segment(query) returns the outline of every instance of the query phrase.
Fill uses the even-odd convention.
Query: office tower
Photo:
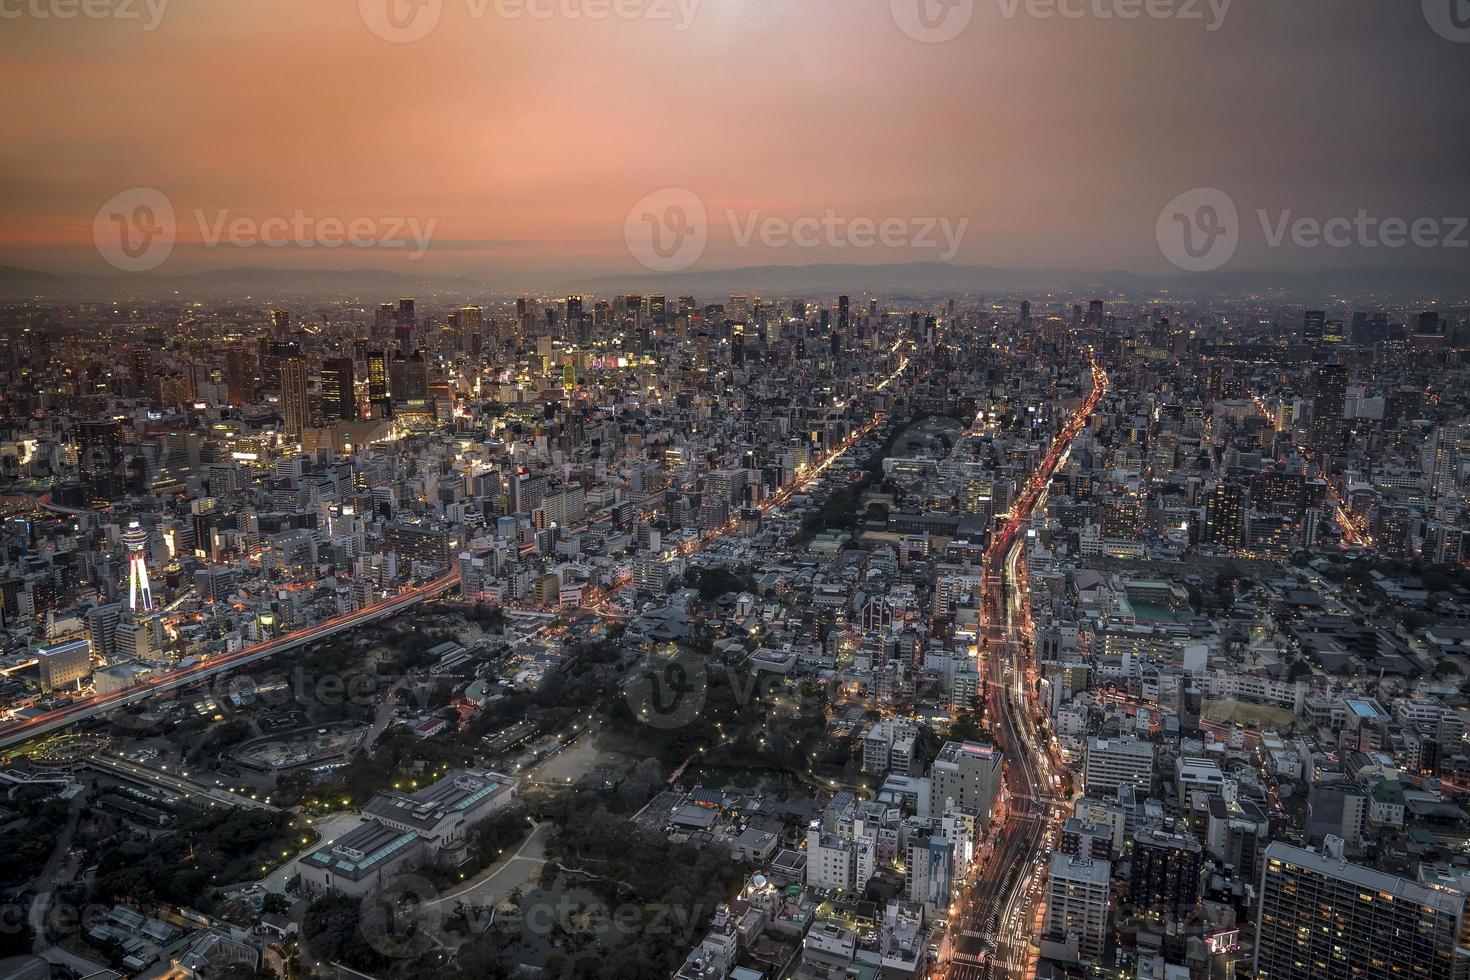
[[[624,298],[625,315],[631,319],[635,325],[641,321],[643,310],[643,299],[641,295],[633,294],[628,294]]]
[[[1438,312],[1426,311],[1418,315],[1416,322],[1415,336],[1430,338],[1444,335],[1444,322]]]
[[[668,325],[666,296],[656,295],[649,298],[649,315],[654,327],[661,330]]]
[[[481,340],[484,326],[484,316],[482,307],[462,307],[458,312],[458,321],[462,339],[461,344],[472,350],[477,350],[476,344]]]
[[[1020,320],[1022,326],[1028,326],[1031,319],[1031,305],[1029,300],[1023,300],[1021,303],[1021,309]]]
[[[1205,542],[1233,550],[1243,548],[1245,539],[1246,492],[1242,485],[1223,481],[1216,485],[1209,498],[1206,510]]]
[[[146,550],[147,534],[137,521],[133,521],[121,537],[129,553],[129,609],[136,613],[148,613],[153,611],[155,607],[148,575]]]
[[[108,498],[121,494],[124,482],[122,475],[121,425],[115,420],[91,420],[81,422],[78,428],[79,446],[79,474],[89,493]]]
[[[1344,325],[1342,319],[1332,319],[1325,322],[1323,334],[1323,342],[1330,344],[1341,344],[1344,340]]]
[[[1045,938],[1059,942],[1076,941],[1079,957],[1098,960],[1104,951],[1108,921],[1108,897],[1111,866],[1108,861],[1088,859],[1064,854],[1053,854],[1051,858],[1044,932]]]
[[[284,427],[287,434],[299,438],[306,428],[308,405],[307,401],[306,368],[305,358],[298,352],[286,355],[281,361],[280,365]]]
[[[939,815],[952,806],[976,810],[983,824],[988,826],[992,809],[1000,791],[1003,771],[1003,755],[998,748],[978,743],[949,741],[942,746],[930,770],[932,811]]]
[[[750,309],[750,300],[748,295],[742,294],[731,294],[726,309],[726,318],[733,323],[749,323]]]
[[[1096,299],[1089,302],[1088,308],[1087,319],[1088,325],[1099,329],[1103,324],[1104,316],[1104,302]]]
[[[845,335],[848,331],[850,319],[849,296],[841,295],[838,301],[838,324],[837,328],[839,332]]]
[[[1313,406],[1310,433],[1310,448],[1320,456],[1330,455],[1339,449],[1343,437],[1347,374],[1345,367],[1339,364],[1326,364],[1318,367],[1315,374]]]
[[[271,315],[274,328],[278,333],[282,333],[288,330],[290,326],[290,314],[289,310],[283,309],[278,310],[273,310]]]
[[[367,354],[368,392],[371,413],[374,418],[382,418],[391,417],[391,391],[389,387],[389,379],[386,353],[382,350],[373,350]]]
[[[231,405],[238,407],[245,405],[253,401],[252,382],[252,365],[248,350],[243,347],[232,347],[226,351],[225,362],[225,378],[227,399]]]
[[[321,375],[322,409],[323,417],[328,423],[357,420],[357,410],[354,383],[354,365],[351,357],[340,357],[324,360]]]
[[[1304,341],[1312,343],[1322,340],[1325,332],[1325,311],[1319,310],[1307,310],[1304,315],[1303,330],[1302,336]]]
[[[1369,324],[1368,315],[1365,311],[1355,311],[1352,315],[1352,319],[1349,338],[1354,344],[1367,344],[1373,341]]]
[[[1464,916],[1465,894],[1443,890],[1345,861],[1341,838],[1329,837],[1319,853],[1276,841],[1267,848],[1261,882],[1254,975],[1260,980],[1443,980],[1464,975],[1466,955],[1456,947]]]
[[[377,308],[374,321],[374,337],[382,337],[390,333],[394,325],[396,317],[394,304],[385,302],[380,304]]]
[[[395,354],[389,366],[389,386],[393,402],[400,403],[415,401],[425,401],[428,397],[428,363],[422,351],[416,351],[406,358],[401,354]]]

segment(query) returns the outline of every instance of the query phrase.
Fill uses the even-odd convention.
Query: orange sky
[[[157,188],[175,205],[179,242],[165,271],[240,265],[402,267],[403,250],[200,247],[195,211],[260,219],[302,211],[314,217],[433,220],[433,242],[419,265],[435,274],[514,270],[638,271],[622,237],[632,203],[665,186],[696,192],[712,217],[702,267],[936,259],[916,248],[741,248],[731,237],[726,212],[784,217],[950,218],[969,222],[957,263],[1154,271],[1165,267],[1153,235],[1160,207],[1179,192],[1202,186],[1226,187],[1242,208],[1330,215],[1365,209],[1408,217],[1470,213],[1464,176],[1470,48],[1438,37],[1408,0],[1235,0],[1215,32],[1198,22],[1005,17],[1006,0],[977,0],[969,27],[948,43],[920,43],[898,29],[888,0],[698,0],[688,29],[670,20],[501,17],[475,0],[441,0],[438,24],[423,40],[395,44],[373,35],[354,0],[171,0],[152,31],[145,0],[129,0],[143,20],[35,17],[58,0],[3,0],[21,16],[0,21],[7,138],[0,145],[0,263],[52,270],[105,269],[91,241],[93,216],[108,197],[133,187]],[[1246,264],[1414,263],[1465,267],[1464,254],[1271,254],[1245,242]]]

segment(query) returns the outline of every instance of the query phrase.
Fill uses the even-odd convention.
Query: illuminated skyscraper
[[[1340,449],[1344,427],[1343,420],[1346,398],[1346,370],[1342,365],[1326,364],[1316,369],[1310,440],[1312,450],[1321,455],[1328,455]]]
[[[133,521],[121,537],[129,552],[129,608],[135,613],[151,613],[155,608],[148,575],[146,554],[147,534],[137,521]]]
[[[372,418],[391,417],[391,395],[386,354],[381,350],[371,350],[367,356],[368,378],[368,394]]]
[[[1209,498],[1206,514],[1206,542],[1230,549],[1238,549],[1243,546],[1245,534],[1245,511],[1246,505],[1244,488],[1237,484],[1221,482],[1217,485]]]
[[[322,413],[327,422],[355,421],[358,415],[356,402],[353,360],[349,357],[330,358],[323,362],[321,375]]]
[[[282,405],[285,431],[292,436],[300,437],[306,427],[308,403],[307,399],[305,358],[298,351],[282,358],[281,368]]]
[[[1319,310],[1309,310],[1304,313],[1303,334],[1303,339],[1308,342],[1317,342],[1323,339],[1325,332],[1325,311]]]

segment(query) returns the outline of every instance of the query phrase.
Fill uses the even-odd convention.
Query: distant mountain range
[[[236,267],[180,274],[107,275],[56,273],[0,265],[0,294],[78,300],[160,296],[178,291],[205,298],[237,297],[262,291],[301,296],[377,299],[412,290],[468,296],[526,291],[565,291],[607,295],[620,292],[714,295],[736,292],[771,296],[842,293],[923,297],[1024,291],[1133,294],[1170,292],[1180,299],[1259,294],[1314,302],[1334,297],[1414,301],[1462,301],[1470,299],[1470,275],[1447,270],[1368,267],[1307,272],[1227,271],[1198,274],[1146,275],[1131,272],[989,267],[922,262],[901,264],[823,264],[800,266],[763,266],[657,274],[609,275],[559,280],[554,273],[468,277],[415,276],[382,269],[310,270],[263,267]]]
[[[730,291],[782,295],[806,292],[909,293],[922,296],[1031,290],[1106,293],[1113,290],[1128,293],[1168,291],[1182,297],[1279,293],[1321,298],[1332,296],[1394,296],[1416,299],[1436,296],[1470,299],[1470,275],[1437,269],[1416,270],[1378,267],[1300,272],[1224,271],[1200,274],[1146,275],[1119,270],[1098,272],[1064,269],[1004,268],[923,262],[885,265],[828,264],[796,267],[768,266],[636,276],[605,276],[569,284],[589,292],[621,291],[718,294]]]

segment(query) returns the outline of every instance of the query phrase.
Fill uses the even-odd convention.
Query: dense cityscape
[[[1470,0],[0,0],[0,549],[0,980],[1470,980],[1470,180]]]
[[[77,976],[514,976],[736,978],[1111,976],[1150,979],[1337,976],[1458,977],[1470,967],[1470,658],[1468,310],[1106,295],[979,296],[551,296],[211,302],[11,303],[4,315],[3,722],[5,950]]]

